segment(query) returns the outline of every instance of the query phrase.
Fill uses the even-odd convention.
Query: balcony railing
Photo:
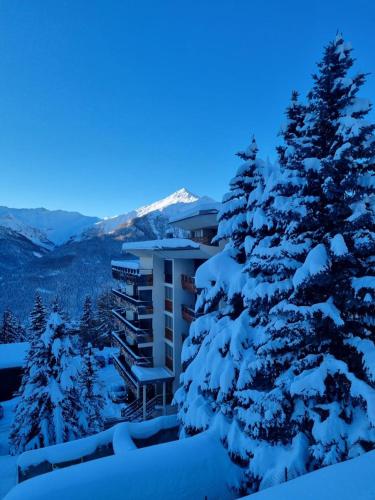
[[[120,357],[113,355],[113,359],[114,365],[117,370],[121,376],[125,379],[125,381],[129,386],[134,393],[138,392],[137,391],[137,382],[131,371],[127,369],[125,365],[127,364],[125,362],[120,355]]]
[[[169,312],[173,312],[173,304],[172,300],[168,299],[165,299],[165,310]]]
[[[125,268],[120,267],[112,266],[112,275],[114,279],[124,281],[130,284],[134,284],[140,286],[153,286],[153,274],[152,270],[148,269],[143,269],[137,270]]]
[[[167,327],[165,327],[165,338],[171,341],[172,343],[173,341],[173,330]]]
[[[123,361],[125,361],[124,366],[130,370],[132,366],[136,365],[146,367],[152,367],[152,358],[144,356],[140,354],[138,348],[135,346],[129,346],[126,341],[126,340],[122,338],[118,332],[112,332],[112,338],[115,344],[120,348],[122,355]]]
[[[181,310],[183,319],[190,323],[194,321],[196,318],[200,316],[200,314],[196,313],[192,307],[191,306],[183,305],[182,304]]]
[[[132,343],[144,343],[153,341],[153,337],[152,328],[147,328],[141,327],[139,320],[130,320],[125,317],[121,309],[113,309],[112,312],[115,317],[120,323],[122,328],[127,336],[130,336],[132,339]]]
[[[197,293],[197,289],[195,283],[195,277],[184,274],[181,274],[181,285],[183,289],[192,293]]]
[[[139,315],[153,315],[153,304],[147,301],[143,301],[137,298],[128,295],[125,291],[116,289],[112,289],[112,293],[114,294],[116,298],[120,299],[120,301],[124,302],[129,306],[127,307],[135,312]]]

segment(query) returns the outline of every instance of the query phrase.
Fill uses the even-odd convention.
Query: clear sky
[[[288,0],[133,0],[2,0],[0,6],[0,205],[76,210],[89,215],[114,215],[163,197],[182,187],[220,199],[238,163],[234,153],[248,144],[251,133],[255,133],[263,157],[273,157],[284,109],[294,88],[304,93],[309,89],[316,61],[320,58],[323,45],[333,38],[338,29],[352,42],[358,62],[357,68],[371,73],[364,94],[375,102],[375,2],[371,0],[322,0],[318,1]]]

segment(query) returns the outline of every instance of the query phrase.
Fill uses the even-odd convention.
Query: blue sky
[[[340,30],[354,46],[358,69],[371,73],[363,94],[375,101],[375,3],[371,0],[294,1],[282,0],[170,0],[100,0],[59,0],[2,0],[0,6],[0,205],[75,210],[91,215],[114,215],[163,197],[182,187],[220,199],[238,163],[234,153],[247,145],[251,134],[255,133],[263,157],[272,157],[285,107],[294,88],[304,93],[309,89],[312,72],[325,44]]]

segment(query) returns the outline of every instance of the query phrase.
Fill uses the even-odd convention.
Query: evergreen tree
[[[29,339],[31,343],[36,339],[38,339],[45,329],[46,325],[46,318],[47,312],[43,303],[41,297],[38,292],[35,296],[34,306],[30,314],[30,319]]]
[[[96,345],[97,336],[94,313],[92,307],[92,300],[88,295],[85,299],[83,307],[83,311],[80,323],[80,339],[83,349],[89,343]]]
[[[179,415],[182,425],[182,436],[192,435],[205,429],[211,424],[216,411],[220,409],[224,415],[231,413],[236,370],[235,366],[242,354],[243,348],[240,341],[231,347],[231,333],[250,321],[248,311],[243,303],[242,290],[246,282],[245,265],[246,256],[258,241],[258,231],[266,230],[270,224],[262,208],[267,199],[265,176],[272,178],[272,167],[256,158],[257,147],[254,138],[247,152],[238,154],[244,162],[238,169],[236,177],[230,183],[230,191],[223,199],[223,208],[219,215],[218,240],[227,241],[224,250],[208,261],[199,268],[196,275],[197,286],[202,289],[197,301],[196,311],[204,314],[191,325],[189,335],[184,344],[182,353],[183,371],[181,378],[182,386],[175,394],[175,400],[179,407]]]
[[[36,342],[32,355],[28,359],[21,386],[21,398],[16,408],[16,412],[10,435],[11,453],[18,454],[26,450],[38,448],[79,438],[83,432],[80,422],[81,410],[77,385],[77,369],[76,354],[73,349],[69,338],[66,334],[65,325],[60,315],[56,312],[52,312],[47,320],[45,329],[41,336]]]
[[[110,290],[104,292],[98,297],[97,302],[97,308],[96,329],[96,344],[99,348],[110,345],[110,338],[111,332],[113,328],[113,319],[112,310],[115,305],[113,296]]]
[[[194,434],[210,427],[216,428],[233,461],[242,466],[242,480],[234,485],[238,490],[252,492],[320,467],[353,457],[375,447],[375,390],[375,373],[371,361],[375,355],[374,264],[374,127],[365,120],[370,108],[368,101],[358,98],[357,94],[366,79],[363,74],[351,77],[348,73],[353,64],[350,48],[339,35],[325,50],[306,106],[298,106],[295,95],[287,112],[289,120],[283,134],[284,144],[278,148],[280,168],[277,178],[267,181],[261,198],[257,197],[255,205],[248,204],[247,220],[252,221],[259,203],[268,222],[254,234],[245,237],[246,261],[240,274],[248,275],[240,291],[245,310],[231,319],[226,299],[217,303],[215,311],[211,310],[192,324],[189,338],[183,347],[184,371],[181,378],[183,385],[176,397],[184,435]],[[215,289],[239,290],[239,280],[228,264],[221,274],[215,267],[215,257],[202,266],[197,273],[198,286],[206,288],[198,299],[203,307]]]
[[[0,333],[0,343],[9,343],[22,342],[24,339],[24,332],[22,327],[19,321],[13,314],[11,310],[6,309],[3,314],[3,320]]]
[[[80,401],[82,408],[82,414],[81,421],[85,429],[85,434],[93,434],[103,430],[103,416],[102,412],[105,401],[102,395],[103,391],[103,387],[98,377],[98,366],[94,356],[91,344],[89,343],[85,349],[84,356],[83,354],[78,384],[80,393]]]

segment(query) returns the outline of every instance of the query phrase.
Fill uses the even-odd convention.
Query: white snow
[[[4,207],[0,207],[0,225],[13,230],[23,235],[38,245],[48,248],[54,245],[59,245],[65,243],[73,236],[81,232],[89,227],[99,220],[97,217],[91,217],[85,216],[77,212],[71,212],[60,210],[51,211],[43,208],[29,209],[20,209]]]
[[[131,371],[135,374],[139,381],[143,382],[147,382],[157,380],[167,380],[173,378],[173,375],[166,368],[162,367],[153,367],[149,368],[135,365],[132,365]]]
[[[330,243],[330,247],[333,254],[338,257],[346,255],[348,253],[348,249],[344,239],[342,235],[341,234],[337,234],[331,239]]]
[[[134,242],[124,243],[122,246],[122,251],[125,252],[135,250],[158,250],[181,249],[199,249],[200,245],[192,240],[181,238],[165,238],[167,239],[153,240]]]
[[[0,344],[0,369],[20,367],[24,366],[25,361],[28,348],[29,348],[29,344],[27,341],[22,343]]]
[[[235,468],[231,462],[225,449],[215,435],[211,432],[206,432],[196,436],[154,446],[130,450],[104,458],[57,470],[23,482],[10,491],[5,500],[65,500],[69,499],[90,500],[126,499],[137,500],[188,500],[202,498],[217,498],[223,500],[235,498],[227,487],[227,482],[233,479]]]
[[[293,284],[296,289],[305,281],[310,277],[317,275],[322,273],[328,269],[330,264],[326,249],[324,244],[318,244],[309,252],[306,258],[304,263],[295,273],[293,277]]]
[[[210,197],[199,197],[191,193],[187,189],[183,188],[164,198],[149,205],[144,206],[126,213],[112,217],[107,218],[100,221],[95,225],[95,230],[106,235],[112,233],[125,224],[130,223],[133,219],[153,213],[161,213],[169,218],[177,217],[180,213],[185,211],[187,207],[196,210],[202,205],[214,202]]]
[[[250,500],[374,500],[375,496],[375,484],[374,480],[375,460],[375,450],[354,459],[342,463],[327,467],[274,487],[265,490],[245,498]]]
[[[359,291],[363,289],[375,290],[375,276],[364,276],[355,278],[357,277],[352,278],[352,286],[355,291],[357,295]]]
[[[2,500],[9,491],[16,483],[16,465],[17,457],[7,455],[3,456],[0,456],[0,497]]]
[[[132,260],[112,260],[111,262],[111,266],[112,266],[131,269],[135,270],[139,269],[140,265],[139,261],[138,259],[134,259]]]
[[[215,213],[219,211],[221,207],[221,203],[214,201],[210,201],[207,202],[194,203],[192,207],[182,210],[180,214],[170,217],[169,222],[175,222],[187,218],[193,217],[201,214],[208,213]]]

